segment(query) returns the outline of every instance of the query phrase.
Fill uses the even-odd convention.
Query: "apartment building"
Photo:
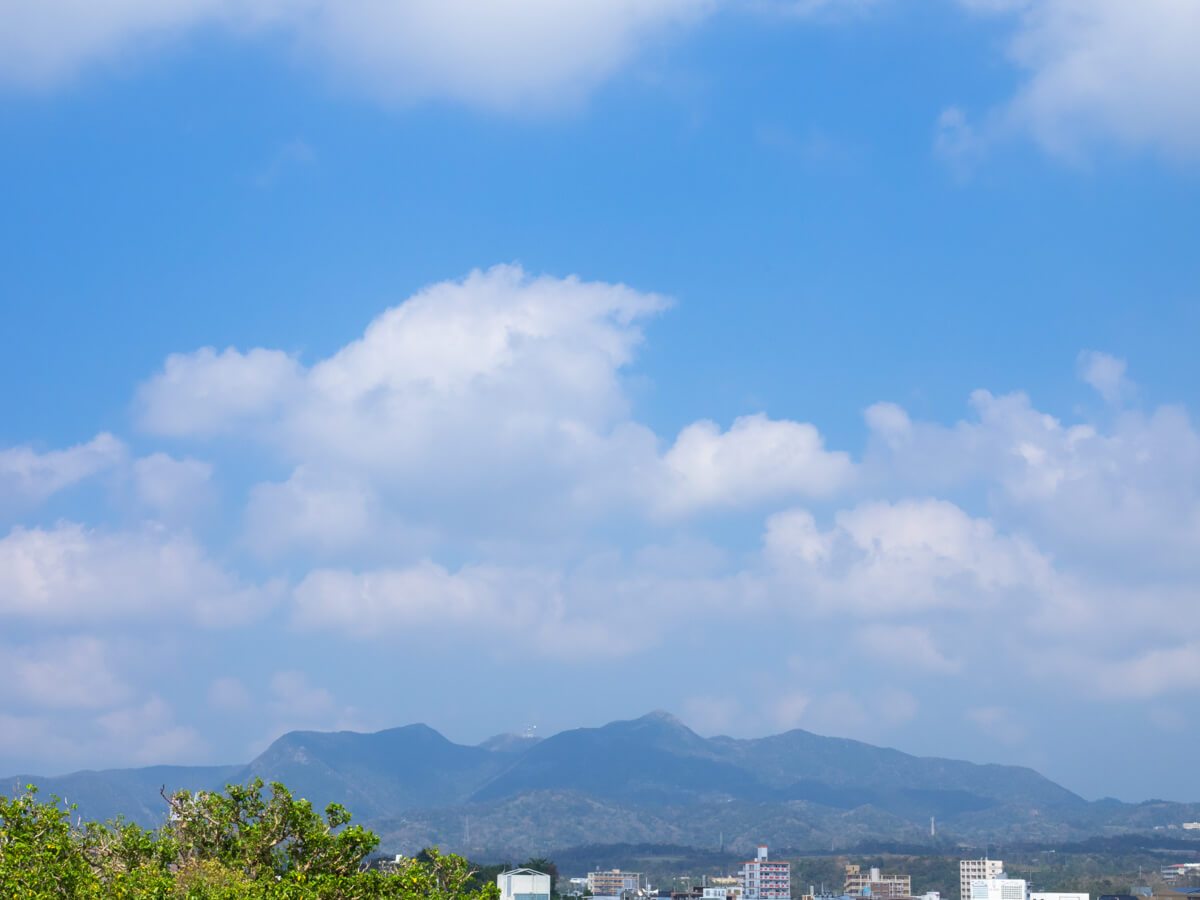
[[[976,880],[984,880],[1002,877],[1004,872],[1004,865],[1002,860],[982,859],[960,860],[960,900],[971,900],[971,883]]]
[[[1029,900],[1029,894],[1026,881],[1021,879],[1000,878],[976,879],[971,882],[969,900]]]
[[[641,884],[641,874],[634,872],[625,872],[619,869],[590,872],[587,877],[588,888],[594,896],[621,897],[626,892],[635,894],[639,891]]]
[[[743,900],[790,900],[790,863],[769,860],[767,845],[759,845],[755,859],[743,863],[740,874]]]
[[[904,898],[912,896],[911,885],[911,877],[907,875],[882,873],[879,868],[869,868],[864,872],[859,865],[851,864],[845,866],[845,877],[843,889],[845,894],[853,897],[868,896],[879,898]]]

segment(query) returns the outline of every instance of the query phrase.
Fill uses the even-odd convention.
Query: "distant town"
[[[844,866],[844,879],[839,890],[827,885],[796,886],[790,861],[771,858],[767,845],[759,845],[752,859],[743,861],[737,871],[723,875],[675,876],[669,886],[655,885],[641,872],[614,869],[600,870],[556,880],[556,873],[523,866],[500,872],[495,879],[502,900],[551,900],[552,896],[604,900],[644,900],[655,897],[676,900],[861,900],[868,897],[877,900],[1200,900],[1200,861],[1163,864],[1144,885],[1130,885],[1127,893],[1092,894],[1083,890],[1041,891],[1024,878],[1010,877],[1002,860],[985,857],[959,860],[958,896],[944,897],[941,891],[915,889],[912,875],[849,863]]]

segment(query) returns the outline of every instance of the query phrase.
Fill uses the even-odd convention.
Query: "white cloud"
[[[246,526],[250,545],[268,556],[299,547],[327,552],[378,542],[384,532],[392,545],[428,546],[430,535],[441,531],[506,536],[533,523],[559,533],[590,517],[633,510],[671,518],[713,508],[779,503],[795,496],[827,496],[854,477],[848,454],[827,450],[813,425],[758,416],[740,418],[724,433],[709,421],[686,426],[664,453],[653,431],[629,419],[631,403],[622,375],[642,340],[641,323],[667,306],[666,299],[618,285],[528,275],[517,266],[499,266],[425,289],[371,321],[362,337],[307,368],[280,351],[260,349],[175,355],[140,391],[141,425],[152,433],[202,438],[221,433],[257,441],[294,468],[288,481],[260,484],[251,494]]]
[[[219,353],[210,346],[188,354],[174,354],[167,359],[163,370],[139,390],[137,402],[141,427],[155,434],[167,436],[209,436],[230,431],[247,422],[272,415],[299,386],[300,368],[294,359],[279,351],[255,349],[244,354],[231,348]]]
[[[867,625],[858,631],[855,637],[857,645],[865,652],[867,660],[893,661],[922,670],[943,674],[957,673],[962,667],[961,661],[947,657],[939,648],[933,636],[927,628],[913,625],[880,624]]]
[[[1200,641],[1186,641],[1180,644],[1173,641],[1126,654],[1107,653],[1101,661],[1092,655],[1075,651],[1038,662],[1045,676],[1067,680],[1086,693],[1106,699],[1144,700],[1162,696],[1200,691]]]
[[[143,703],[117,709],[97,717],[96,721],[103,738],[97,741],[98,747],[92,749],[90,753],[113,752],[109,747],[121,747],[121,755],[143,765],[193,763],[206,757],[209,746],[196,729],[176,723],[173,710],[167,702],[157,695],[152,695]]]
[[[853,465],[847,453],[826,451],[820,432],[811,424],[767,419],[763,414],[739,418],[723,433],[710,421],[697,422],[685,427],[663,459],[668,474],[664,480],[662,506],[666,512],[689,511],[696,508],[747,505],[766,499],[793,495],[828,496],[845,487],[852,477]]]
[[[1078,359],[1078,369],[1081,379],[1098,392],[1107,403],[1117,406],[1132,390],[1133,386],[1126,376],[1127,365],[1125,360],[1097,351],[1082,351]]]
[[[591,636],[608,638],[606,644],[614,654],[641,648],[645,639],[632,635],[620,636],[620,629],[601,622],[568,617],[563,576],[552,570],[475,565],[453,572],[427,561],[405,568],[354,573],[336,570],[317,570],[307,575],[294,591],[295,622],[305,629],[330,629],[361,638],[402,637],[417,630],[428,637],[446,628],[470,628],[492,633],[521,634],[521,653],[539,656],[553,656],[571,653],[573,643]],[[620,611],[612,610],[614,620]]]
[[[1105,429],[1088,421],[1070,424],[1036,409],[1025,394],[996,395],[977,390],[970,400],[977,417],[948,426],[911,421],[900,407],[881,403],[867,410],[866,419],[874,437],[864,464],[864,481],[879,488],[942,491],[978,485],[987,488],[994,515],[1052,545],[1059,560],[1154,578],[1196,572],[1200,538],[1200,437],[1184,409],[1164,405],[1150,412],[1124,411]],[[1126,392],[1124,371],[1105,361],[1103,386]]]
[[[50,529],[16,527],[0,541],[0,617],[50,623],[98,622],[113,619],[156,619],[185,617],[209,626],[239,625],[261,614],[273,599],[273,590],[246,585],[214,564],[192,538],[152,527],[133,532],[109,532],[87,529],[75,523],[62,523]]]
[[[959,0],[975,12],[1014,14],[1018,26],[1009,48],[1010,58],[1025,74],[1025,81],[1001,115],[1001,127],[1014,126],[1028,131],[1048,151],[1068,157],[1079,157],[1094,143],[1110,143],[1130,150],[1148,149],[1179,160],[1200,158],[1200,55],[1194,51],[1200,40],[1200,6],[1191,0],[982,0]]]
[[[88,442],[65,449],[40,453],[27,446],[12,447],[0,451],[0,501],[13,500],[28,502],[39,502],[98,473],[115,468],[123,463],[126,457],[126,449],[123,443],[108,433],[101,433]]]
[[[158,695],[152,694],[143,699],[96,715],[84,716],[77,710],[67,710],[68,715],[56,716],[43,711],[29,714],[0,713],[0,756],[35,760],[36,774],[49,774],[49,770],[83,766],[94,768],[110,765],[193,764],[204,760],[210,751],[209,745],[193,727],[179,724],[170,705]]]
[[[176,459],[164,453],[155,453],[136,460],[132,467],[134,488],[138,501],[144,506],[162,516],[169,517],[188,514],[210,501],[211,464],[193,459]]]
[[[346,550],[371,540],[380,527],[378,503],[371,489],[351,479],[322,479],[306,467],[298,467],[285,483],[261,483],[252,488],[246,512],[246,540],[255,551],[264,556],[278,555],[292,547],[329,551]]]
[[[800,509],[777,514],[768,519],[764,553],[785,581],[793,587],[797,601],[820,610],[846,612],[869,616],[914,613],[942,608],[965,609],[994,607],[1014,593],[1042,589],[1053,575],[1049,562],[1032,546],[1019,538],[998,534],[990,521],[972,518],[953,504],[935,499],[892,503],[871,502],[837,514],[832,528],[821,531],[811,513]]]
[[[270,32],[287,34],[308,55],[324,62],[374,95],[403,100],[440,96],[497,109],[553,106],[579,98],[630,59],[644,43],[705,16],[716,6],[715,0],[502,0],[485,4],[464,0],[123,0],[101,4],[79,0],[9,0],[0,7],[0,79],[41,86],[66,79],[84,67],[179,38],[202,26],[217,26],[237,35],[250,36]]]
[[[621,286],[526,275],[518,266],[498,266],[459,281],[436,284],[377,317],[358,340],[307,369],[280,351],[257,349],[244,354],[231,349],[219,355],[211,348],[169,358],[165,370],[141,388],[142,427],[156,434],[203,436],[241,426],[274,442],[282,451],[391,471],[430,457],[463,456],[476,450],[459,442],[490,433],[489,453],[502,458],[546,441],[565,450],[576,442],[573,432],[599,430],[624,415],[628,404],[616,375],[642,337],[636,323],[664,307],[664,299]]]
[[[5,674],[0,689],[1,693],[29,707],[59,709],[97,709],[108,708],[123,701],[130,694],[130,688],[113,670],[108,647],[97,638],[86,636],[68,636],[40,641],[33,645],[9,648],[0,646],[0,668]]]
[[[267,711],[271,716],[272,729],[263,742],[268,742],[283,733],[300,730],[369,730],[380,727],[356,707],[340,703],[332,692],[325,688],[312,684],[306,674],[297,670],[285,670],[274,673],[269,680]]]

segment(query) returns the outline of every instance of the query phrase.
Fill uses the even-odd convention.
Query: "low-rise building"
[[[634,872],[625,872],[619,869],[613,869],[604,871],[590,872],[587,877],[589,891],[596,896],[620,897],[626,893],[635,894],[641,889],[641,874]]]
[[[851,896],[869,896],[879,898],[904,898],[911,897],[911,877],[907,875],[882,873],[879,868],[869,868],[864,872],[859,865],[851,864],[845,866],[844,894]]]
[[[501,900],[551,900],[551,875],[526,868],[520,868],[503,872],[497,876],[497,883],[501,896]]]

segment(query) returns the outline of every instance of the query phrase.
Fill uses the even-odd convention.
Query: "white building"
[[[551,875],[530,869],[521,868],[504,872],[497,876],[497,883],[501,896],[501,900],[550,900],[551,892]]]
[[[1029,900],[1090,900],[1090,893],[1066,892],[1031,892]]]
[[[768,849],[766,845],[759,845],[755,859],[743,863],[740,874],[743,900],[790,900],[790,863],[770,861],[768,857]]]
[[[960,900],[970,900],[971,883],[976,880],[1004,877],[1004,861],[985,859],[960,860]]]
[[[1023,879],[1001,878],[978,879],[971,881],[969,900],[1030,900],[1028,895],[1027,882]]]

